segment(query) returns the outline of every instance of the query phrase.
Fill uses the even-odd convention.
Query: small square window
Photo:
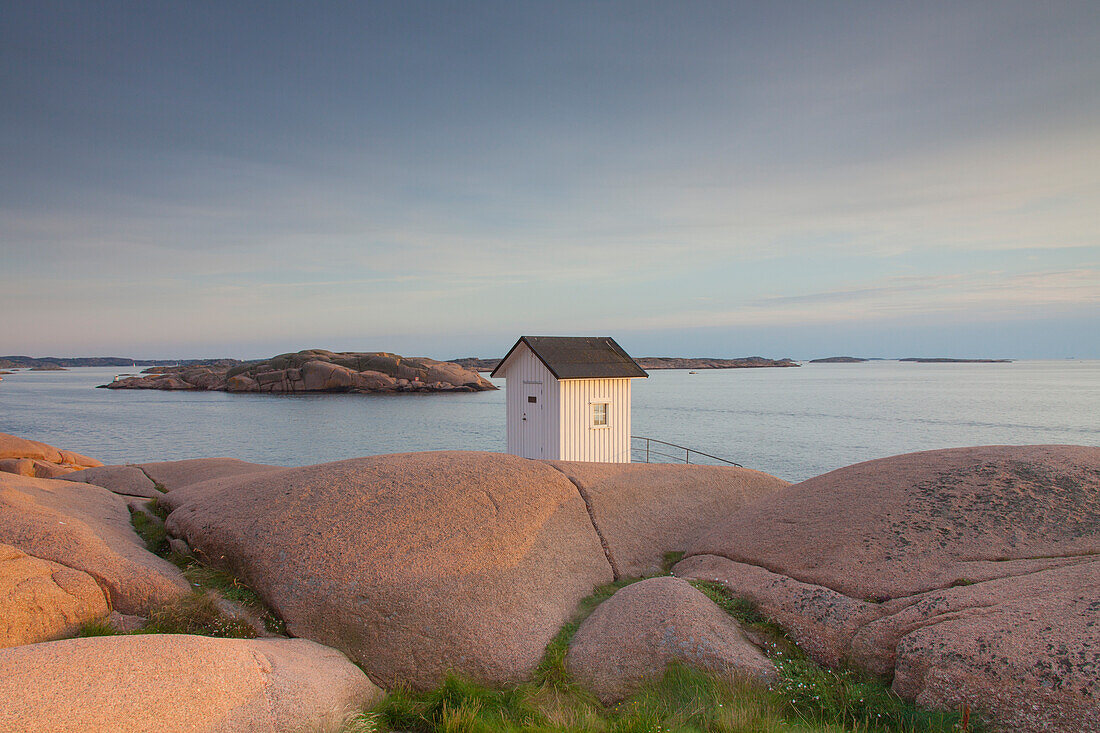
[[[593,426],[608,426],[608,403],[594,403],[592,406],[592,414]]]
[[[528,403],[537,403],[537,397],[535,396],[528,396],[527,399]]]

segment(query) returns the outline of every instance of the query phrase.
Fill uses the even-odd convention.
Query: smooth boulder
[[[143,471],[139,467],[131,465],[108,465],[83,470],[70,473],[62,477],[64,480],[92,484],[105,488],[117,494],[151,499],[160,496],[162,492],[157,488],[155,482]]]
[[[103,464],[97,460],[72,451],[57,448],[48,444],[0,432],[0,471],[29,477],[46,478],[55,478],[66,473]]]
[[[40,478],[60,478],[73,471],[73,467],[60,465],[37,459],[25,458],[7,458],[0,460],[0,472],[5,472],[27,477]]]
[[[501,454],[466,452],[427,452],[370,457],[208,481],[172,490],[165,497],[174,509],[168,519],[169,532],[186,540],[198,558],[228,570],[258,592],[286,623],[290,632],[343,650],[383,686],[404,682],[420,688],[432,686],[450,669],[489,683],[511,683],[527,678],[540,660],[546,646],[585,596],[614,577],[577,488],[559,471],[541,462]]]
[[[885,600],[946,587],[959,580],[978,581],[1039,570],[1073,561],[1076,556],[1100,552],[1100,448],[1073,446],[984,446],[912,453],[849,466],[794,485],[724,518],[715,528],[690,546],[688,555],[711,554],[764,567],[807,583],[822,585],[855,598]]]
[[[123,613],[144,615],[152,608],[168,603],[190,592],[190,585],[174,565],[147,551],[132,527],[126,502],[120,497],[98,486],[59,480],[35,479],[0,473],[0,541],[30,555],[90,574],[105,589],[112,608]]]
[[[565,474],[578,488],[587,503],[618,577],[652,574],[660,570],[666,553],[684,551],[709,530],[720,524],[728,515],[789,485],[786,481],[758,471],[736,467],[677,464],[623,464],[553,461],[552,465]]]
[[[144,463],[137,465],[142,471],[165,491],[171,491],[175,489],[215,479],[221,479],[280,470],[281,467],[248,462],[233,458],[206,458]]]
[[[110,612],[106,597],[94,578],[87,574],[49,561],[30,556],[10,545],[0,543],[0,648],[52,640],[75,634],[83,623],[106,618]]]
[[[986,712],[999,729],[1027,732],[1078,730],[1076,721],[1100,718],[1100,656],[1100,530],[1100,448],[1076,446],[988,446],[908,454],[855,465],[797,484],[731,515],[690,548],[689,556],[673,568],[677,576],[722,581],[733,593],[753,599],[764,614],[782,622],[813,657],[828,664],[849,664],[893,677],[893,690],[931,708],[967,705]]]
[[[374,704],[382,693],[362,672],[339,652],[302,639],[219,639],[186,635],[138,635],[71,639],[0,650],[0,700],[0,730],[33,733],[158,733],[165,731],[224,733],[298,733],[304,731],[339,730],[348,713]]]
[[[658,678],[670,663],[678,662],[693,667],[763,684],[774,681],[777,676],[773,663],[744,634],[739,623],[701,592],[682,579],[670,577],[656,577],[626,586],[598,607],[580,626],[570,645],[567,662],[572,674],[604,702],[609,704],[627,697],[646,681]]]

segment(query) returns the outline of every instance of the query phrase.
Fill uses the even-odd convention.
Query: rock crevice
[[[591,524],[599,540],[607,561],[612,571],[614,580],[618,580],[623,576],[608,542],[596,519],[592,503],[585,489],[580,482],[566,473],[558,466],[551,465],[560,472],[573,484],[584,504]]]

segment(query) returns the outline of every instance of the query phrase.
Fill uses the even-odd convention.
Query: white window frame
[[[611,426],[610,418],[611,418],[610,399],[596,399],[591,401],[590,406],[590,427],[593,429],[609,429]],[[605,422],[599,425],[596,421],[596,407],[601,404],[604,408],[603,416]]]

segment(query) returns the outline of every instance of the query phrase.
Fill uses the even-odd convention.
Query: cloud
[[[915,278],[894,278],[879,286],[808,293],[792,296],[774,296],[724,309],[686,310],[640,317],[631,322],[632,329],[655,330],[687,326],[702,328],[737,326],[783,326],[893,321],[929,316],[968,321],[1014,318],[1037,311],[1088,314],[1100,306],[1100,267],[1073,270],[1026,273],[1007,275],[992,272]]]

